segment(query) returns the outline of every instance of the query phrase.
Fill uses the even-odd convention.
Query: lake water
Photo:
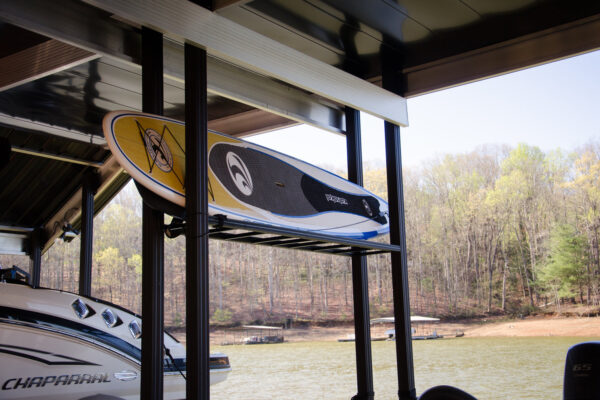
[[[562,399],[562,385],[566,352],[572,344],[599,339],[546,337],[526,338],[471,338],[466,337],[439,340],[413,341],[415,380],[418,395],[433,386],[444,384],[459,387],[481,400],[517,399],[528,400]],[[229,356],[233,370],[226,381],[211,387],[211,399],[235,400],[240,399],[264,400],[271,399],[349,399],[356,394],[355,355],[354,343],[322,342],[307,342],[264,345],[211,347],[211,351],[221,351]],[[372,342],[375,399],[397,399],[397,382],[395,362],[395,343],[385,342]]]

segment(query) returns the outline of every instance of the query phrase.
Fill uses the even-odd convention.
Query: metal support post
[[[94,203],[94,198],[97,188],[97,177],[94,172],[88,172],[85,176],[82,185],[82,200],[81,223],[80,248],[79,290],[79,294],[83,296],[91,296],[92,270],[93,242],[93,225]]]
[[[400,400],[416,400],[416,393],[414,375],[410,314],[409,288],[408,279],[406,249],[405,219],[402,172],[400,130],[399,126],[385,121],[385,138],[388,196],[390,223],[390,244],[400,246],[400,251],[391,252],[392,280],[395,326],[397,370],[399,387],[398,394]],[[382,51],[382,87],[401,96],[406,90],[406,81],[399,66],[402,60],[401,55],[385,48]]]
[[[208,275],[209,268],[208,237],[207,142],[207,84],[206,51],[191,44],[185,44],[185,108],[186,136],[185,140],[186,158],[186,174],[185,178],[186,198],[186,328],[187,354],[187,381],[186,393],[188,399],[208,400],[210,396],[209,355],[209,298]]]
[[[142,350],[141,399],[159,400],[163,398],[163,394],[164,304],[164,236],[163,232],[164,218],[163,212],[153,209],[145,201],[143,205],[142,224],[142,310],[143,321]],[[163,38],[161,33],[142,27],[142,111],[150,113],[163,114]]]
[[[30,240],[30,249],[29,253],[30,259],[30,279],[29,284],[34,288],[40,286],[41,270],[41,253],[43,245],[42,238],[43,230],[38,228],[31,232]]]
[[[396,125],[385,122],[386,159],[387,165],[388,196],[390,217],[390,244],[400,245],[400,252],[391,252],[392,279],[395,325],[397,368],[399,387],[399,400],[416,400],[413,360],[412,343],[410,328],[410,309],[406,251],[405,228],[403,186],[401,164],[400,139],[400,128]]]
[[[366,256],[352,255],[352,272],[353,294],[356,356],[357,387],[358,391],[353,400],[370,400],[374,399],[371,345],[367,262]],[[345,110],[346,122],[346,133],[348,176],[350,181],[363,187],[363,174],[361,140],[360,112],[347,106]]]

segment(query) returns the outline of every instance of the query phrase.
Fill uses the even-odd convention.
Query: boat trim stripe
[[[49,365],[76,365],[99,366],[99,364],[94,363],[59,354],[36,350],[34,349],[17,346],[2,344],[0,344],[0,353],[10,354],[15,356],[32,360]],[[53,361],[43,357],[43,355],[50,356],[56,358],[63,359],[66,361]],[[37,353],[39,356],[32,355],[31,353]]]
[[[141,350],[133,345],[111,334],[81,323],[51,315],[9,307],[0,306],[0,322],[25,325],[41,329],[51,330],[61,334],[65,334],[71,336],[93,343],[95,345],[102,345],[129,357],[140,363],[141,359]]]
[[[25,326],[54,332],[83,340],[96,346],[100,346],[141,364],[141,350],[137,347],[114,335],[78,322],[55,316],[11,307],[0,306],[0,324],[4,323]],[[165,363],[163,369],[164,373],[168,374],[186,370],[186,358],[175,358],[173,363],[165,358]],[[229,364],[225,365],[218,362],[219,357],[212,357],[209,367],[211,371],[220,370],[227,370],[231,368]],[[33,355],[27,357],[51,365],[98,365],[75,359],[78,363],[67,363],[55,362],[51,364],[42,360],[37,360]],[[0,344],[0,353],[14,354],[7,348],[19,348],[15,346]],[[69,357],[31,349],[21,348],[30,351],[70,359]],[[23,357],[21,353],[16,355]]]

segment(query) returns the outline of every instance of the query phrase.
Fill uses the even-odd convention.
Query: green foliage
[[[99,270],[100,280],[100,285],[109,285],[113,282],[113,278],[117,271],[125,266],[125,260],[119,253],[119,249],[113,247],[109,247],[95,253],[93,258]]]
[[[184,321],[182,316],[180,313],[176,313],[173,319],[173,326],[177,327],[181,327],[184,326]]]
[[[426,277],[420,280],[423,288],[424,289],[430,292],[433,290],[433,286],[432,279],[431,277]]]
[[[231,311],[227,309],[217,309],[213,314],[212,318],[213,322],[218,323],[226,323],[231,322],[232,318],[232,314],[233,315]]]
[[[550,239],[549,254],[539,276],[540,283],[548,290],[552,291],[559,299],[576,296],[577,290],[585,283],[587,278],[586,267],[588,262],[587,245],[585,237],[577,233],[574,227],[570,225],[558,225],[552,231]]]
[[[386,317],[390,315],[391,313],[393,316],[393,310],[386,304],[379,305],[376,299],[372,298],[371,298],[369,307],[370,311],[371,317]]]
[[[513,318],[522,318],[530,315],[536,313],[537,309],[529,304],[524,304],[523,302],[516,299],[510,299],[512,300],[507,302],[507,307],[506,311],[508,315],[509,315]]]
[[[597,238],[600,234],[600,144],[590,145],[573,156],[556,151],[545,153],[536,147],[521,144],[515,148],[489,146],[470,153],[444,156],[414,169],[403,170],[408,271],[411,301],[414,313],[434,315],[448,310],[455,315],[479,315],[483,312],[495,312],[502,306],[512,315],[526,315],[535,310],[535,301],[576,296],[579,301],[600,286],[600,264]],[[210,301],[219,308],[212,317],[213,323],[234,324],[234,315],[242,315],[248,320],[271,318],[324,319],[352,319],[352,282],[348,258],[216,241],[210,241],[209,289]],[[141,201],[133,185],[128,185],[95,219],[93,269],[94,295],[139,311],[142,267],[141,253]],[[165,240],[165,314],[173,319],[166,324],[182,325],[185,312],[185,237]],[[77,291],[79,243],[77,238],[71,244],[57,243],[43,256],[42,285]],[[391,316],[393,293],[389,255],[369,255],[369,285],[372,315]],[[365,184],[385,199],[387,187],[385,169],[366,169]]]
[[[581,208],[578,217],[581,223],[585,226],[593,229],[597,232],[600,221],[600,143],[596,146],[590,146],[575,162],[575,176],[573,180],[564,184],[565,187],[573,191],[576,200]]]
[[[132,254],[127,260],[127,265],[135,272],[136,280],[140,283],[141,283],[142,275],[142,259],[141,255],[136,253],[137,254]]]
[[[545,156],[543,152],[536,146],[530,146],[521,142],[515,149],[511,151],[508,157],[502,162],[501,166],[503,175],[509,174],[515,171],[529,171],[532,176],[539,172],[543,171]]]

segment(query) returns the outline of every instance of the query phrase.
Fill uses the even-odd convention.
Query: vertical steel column
[[[399,387],[398,394],[400,400],[416,400],[413,360],[412,343],[410,328],[410,308],[406,250],[405,219],[402,172],[400,130],[399,126],[385,121],[385,138],[388,196],[390,220],[390,243],[400,246],[400,252],[391,252],[392,279],[395,325],[397,370]],[[382,87],[402,96],[405,91],[406,83],[401,73],[400,65],[402,60],[401,55],[384,48],[382,52]]]
[[[407,268],[405,230],[403,187],[401,164],[400,139],[400,131],[397,125],[385,122],[386,159],[387,167],[388,195],[390,218],[390,243],[401,246],[401,252],[391,252],[392,279],[395,325],[397,369],[399,388],[399,400],[412,400],[416,399],[413,362],[412,343],[410,328],[410,313],[409,292]]]
[[[93,241],[93,224],[94,202],[94,197],[97,187],[96,183],[97,179],[93,172],[88,172],[83,179],[82,190],[81,234],[80,237],[80,258],[79,281],[79,294],[85,296],[91,296]]]
[[[366,256],[352,255],[352,273],[355,339],[357,383],[358,393],[352,398],[356,400],[370,400],[374,399],[371,345],[367,262]],[[363,174],[361,140],[360,112],[347,106],[345,110],[348,177],[351,182],[363,186]]]
[[[163,232],[164,216],[162,212],[152,209],[145,201],[143,205],[142,226],[142,308],[143,323],[142,350],[141,399],[159,400],[163,398],[163,363],[164,335],[163,331],[164,315],[164,236]],[[161,33],[142,27],[142,110],[149,113],[163,114],[163,38]]]
[[[30,239],[30,249],[29,253],[30,259],[30,279],[29,284],[34,288],[40,286],[41,270],[41,261],[42,239],[43,229],[38,228],[31,232]]]
[[[207,82],[206,51],[186,42],[185,47],[185,108],[186,136],[185,140],[186,158],[186,174],[185,178],[186,198],[186,330],[187,352],[187,381],[186,393],[188,399],[208,400],[210,396],[209,357],[209,298],[208,275],[209,258],[208,247],[208,210],[207,171]]]

